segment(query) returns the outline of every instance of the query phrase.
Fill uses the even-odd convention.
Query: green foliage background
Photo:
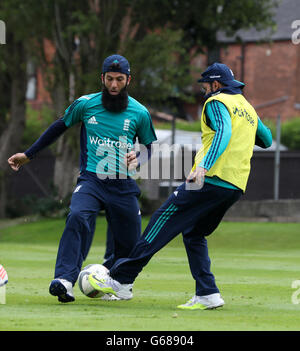
[[[300,117],[295,117],[290,120],[281,122],[281,129],[280,136],[281,142],[284,146],[288,147],[289,150],[300,150]],[[274,141],[275,139],[276,141],[277,129],[276,122],[272,120],[265,120],[264,123],[271,129]]]

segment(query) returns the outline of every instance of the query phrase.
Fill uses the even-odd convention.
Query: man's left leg
[[[208,252],[207,241],[205,237],[193,231],[183,235],[183,239],[187,254],[190,268],[193,277],[196,283],[196,295],[199,296],[207,295],[217,293],[219,293],[219,290],[215,282],[215,278],[211,270],[211,261]]]
[[[141,235],[141,213],[135,188],[131,191],[125,192],[122,193],[122,189],[119,197],[117,192],[110,197],[110,203],[106,205],[106,216],[110,233],[113,238],[113,255],[109,256],[103,265],[110,269],[118,259],[128,257],[130,253],[135,246]]]
[[[218,226],[229,207],[241,197],[241,191],[230,190],[223,188],[215,187],[216,194],[215,195],[216,198],[221,196],[223,200],[216,205],[212,207],[205,217],[200,218],[192,230],[183,231],[183,239],[185,246],[192,275],[196,283],[196,294],[185,304],[178,306],[179,308],[192,310],[199,309],[216,308],[224,305],[225,303],[219,292],[219,290],[215,282],[215,278],[210,268],[211,266],[211,261],[209,257],[206,236],[211,234]]]
[[[187,303],[177,306],[180,309],[192,310],[201,309],[199,310],[207,309],[211,309],[223,306],[225,303],[215,282],[215,278],[210,268],[211,266],[211,261],[208,252],[207,241],[205,237],[197,232],[197,230],[193,230],[188,233],[183,233],[183,239],[185,246],[192,275],[196,283],[196,293]]]

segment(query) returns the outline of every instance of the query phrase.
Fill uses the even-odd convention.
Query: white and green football
[[[106,277],[109,273],[109,270],[104,266],[100,264],[90,264],[82,269],[78,277],[78,283],[80,291],[86,296],[90,298],[99,298],[103,296],[103,293],[93,288],[88,279],[88,277],[91,273],[95,273],[100,276]]]

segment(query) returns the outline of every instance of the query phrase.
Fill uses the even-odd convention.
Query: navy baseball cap
[[[102,72],[103,74],[107,72],[117,72],[122,73],[128,75],[130,75],[130,66],[128,60],[124,57],[120,55],[115,54],[108,57],[104,60],[102,68]]]
[[[233,87],[239,87],[241,88],[245,86],[245,84],[241,82],[234,79],[234,75],[232,71],[227,65],[220,63],[215,63],[210,66],[201,74],[202,78],[197,81],[200,82],[212,82],[216,80],[225,85]]]

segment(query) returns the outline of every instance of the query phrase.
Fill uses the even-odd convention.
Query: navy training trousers
[[[95,230],[97,216],[101,210],[105,210],[108,225],[113,238],[114,254],[110,256],[104,265],[109,269],[119,257],[127,257],[135,245],[141,234],[141,218],[138,200],[140,191],[136,183],[133,179],[99,179],[95,174],[86,171],[77,179],[77,184],[71,198],[70,211],[67,217],[64,231],[59,244],[55,269],[55,278],[63,278],[75,284],[83,262],[87,257],[93,238]]]
[[[182,233],[190,268],[192,275],[196,282],[196,295],[201,296],[219,292],[215,282],[215,278],[211,272],[210,267],[211,262],[208,254],[207,241],[205,237],[211,234],[218,226],[227,210],[241,197],[242,191],[229,189],[212,185],[205,183],[202,189],[198,190],[188,190],[189,184],[183,183],[152,216],[146,229],[128,258],[119,259],[111,269],[110,274],[112,278],[124,284],[129,283],[133,283],[135,279],[149,261],[153,255],[179,234]]]

